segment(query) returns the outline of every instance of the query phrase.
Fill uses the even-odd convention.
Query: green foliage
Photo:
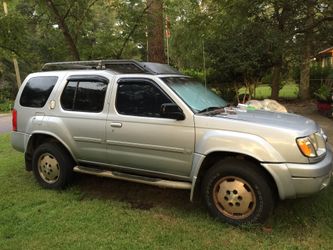
[[[206,32],[210,31],[207,20],[208,18],[206,14],[201,12],[200,6],[197,1],[187,0],[164,0],[165,13],[168,17],[170,21],[170,26],[171,36],[169,42],[170,56],[171,64],[181,69],[192,69],[201,71],[203,68],[203,43],[205,39]]]
[[[279,91],[279,99],[288,100],[290,100],[297,99],[299,90],[299,86],[297,84],[293,83],[285,83]],[[271,94],[271,87],[267,84],[261,84],[256,87],[255,92],[255,96],[251,97],[259,100],[264,99],[270,98]],[[243,87],[239,89],[238,94],[242,95],[246,93],[248,94],[248,92],[245,87]]]
[[[216,89],[216,93],[222,97],[223,99],[232,104],[236,102],[237,97],[236,93],[235,88],[227,84],[225,85],[222,84],[218,87],[220,88],[214,88]]]
[[[271,74],[273,66],[282,65],[281,82],[290,78],[290,68],[299,66],[304,53],[305,33],[311,33],[312,48],[311,54],[333,45],[333,22],[322,21],[331,13],[332,4],[329,0],[309,1],[296,0],[292,1],[280,0],[276,1],[264,0],[259,1],[231,0],[192,1],[164,0],[164,15],[169,17],[171,36],[169,42],[170,64],[203,81],[201,73],[205,60],[207,71],[207,84],[219,85],[221,89],[232,88],[235,84],[239,86],[259,82],[271,84],[273,80]],[[80,0],[74,1],[52,0],[68,28],[82,60],[127,58],[147,61],[147,43],[146,30],[147,26],[146,9],[146,1],[138,0]],[[55,15],[46,4],[50,1],[25,0],[7,1],[10,15],[4,16],[1,11],[0,20],[0,60],[4,75],[0,80],[0,86],[5,82],[15,82],[14,70],[11,63],[13,54],[18,58],[22,79],[30,72],[37,71],[44,62],[73,60],[62,30]],[[307,29],[308,7],[316,3],[313,18],[317,26],[313,29]],[[311,82],[311,94],[320,87],[320,82]],[[299,79],[299,73],[294,79]]]
[[[0,98],[0,114],[1,112],[5,113],[10,112],[12,109],[14,104],[13,101],[7,100],[1,100]]]
[[[318,91],[314,92],[314,94],[317,99],[317,100],[331,103],[332,101],[333,90],[333,86],[332,82],[327,82],[323,84],[316,90]]]
[[[321,67],[323,66],[318,65],[314,65],[311,67],[310,74],[310,79],[327,79],[332,77],[333,80],[333,67],[329,66]]]
[[[321,65],[315,64],[311,66],[310,71],[310,93],[311,93],[313,98],[314,97],[319,98],[318,95],[322,96],[323,92],[327,92],[327,91],[321,87],[324,85],[328,82],[333,81],[333,67],[329,66],[322,67]],[[299,67],[298,67],[294,69],[294,78],[298,83],[299,81],[300,71]],[[322,88],[321,90],[318,89]]]
[[[249,84],[260,81],[261,78],[269,73],[274,63],[276,56],[274,52],[277,48],[276,45],[280,37],[273,29],[267,29],[267,24],[256,18],[256,14],[253,8],[253,3],[248,1],[213,1],[208,3],[205,11],[209,18],[203,19],[204,24],[201,25],[201,32],[192,32],[197,39],[202,35],[208,68],[212,69],[208,78],[210,83],[228,85],[232,88],[234,84],[240,85]]]
[[[12,95],[13,90],[12,89],[12,85],[10,85],[10,84],[6,82],[2,82],[2,87],[0,89],[0,102],[2,102],[6,100],[14,99],[14,97]]]
[[[205,75],[203,71],[201,71],[193,69],[181,69],[180,71],[184,74],[190,76],[195,79],[203,83],[205,82]]]
[[[1,49],[8,53],[12,52],[15,55],[20,56],[24,53],[26,44],[26,36],[28,35],[25,28],[26,26],[26,20],[23,16],[14,14],[10,14],[6,16],[0,16],[0,34],[1,32],[0,40],[0,49]]]

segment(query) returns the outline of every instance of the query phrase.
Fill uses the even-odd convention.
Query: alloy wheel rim
[[[60,173],[60,169],[59,164],[55,157],[52,154],[48,153],[44,153],[39,157],[38,162],[38,171],[40,176],[46,183],[51,184],[55,183],[59,178]]]
[[[232,176],[226,176],[217,181],[214,186],[213,191],[213,197],[214,203],[217,208],[223,215],[232,219],[242,219],[246,218],[251,215],[254,211],[256,207],[256,197],[252,187],[243,179],[238,177]]]

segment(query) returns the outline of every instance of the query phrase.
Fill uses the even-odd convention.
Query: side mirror
[[[176,104],[172,103],[165,103],[161,105],[161,110],[160,112],[162,117],[165,118],[169,118],[179,120],[184,120],[185,118],[185,116],[183,112]]]

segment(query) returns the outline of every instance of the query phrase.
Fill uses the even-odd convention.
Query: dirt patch
[[[95,199],[114,200],[127,203],[130,208],[144,210],[149,210],[155,207],[170,207],[190,210],[195,206],[189,201],[190,192],[186,190],[165,189],[131,182],[112,179],[108,178],[104,178],[81,174],[77,174],[75,180],[76,184],[84,194],[81,199]]]

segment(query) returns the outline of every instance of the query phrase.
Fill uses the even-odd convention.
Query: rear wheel
[[[272,191],[265,175],[256,165],[251,162],[235,159],[225,159],[218,162],[210,169],[208,171],[203,181],[202,191],[205,203],[211,215],[218,219],[234,225],[239,225],[249,223],[257,223],[264,222],[270,215],[274,207],[274,199]]]
[[[60,146],[56,144],[52,143],[46,143],[39,146],[35,151],[33,155],[33,160],[32,160],[34,176],[41,186],[52,189],[62,189],[66,187],[69,183],[71,179],[72,175],[72,170],[74,166],[73,161],[66,151]]]

